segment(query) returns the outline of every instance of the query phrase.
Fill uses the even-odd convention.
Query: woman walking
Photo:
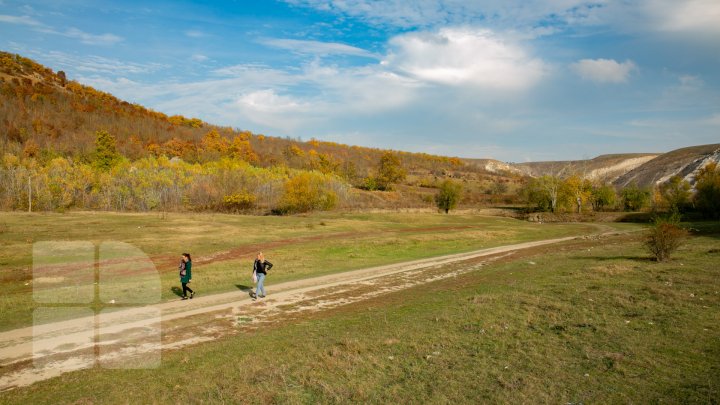
[[[253,300],[265,297],[264,280],[267,274],[267,271],[273,267],[273,264],[265,260],[263,253],[259,252],[254,262],[253,271],[257,279],[257,285]]]
[[[192,299],[194,295],[194,291],[186,285],[192,280],[192,275],[191,271],[192,267],[192,262],[191,257],[189,253],[183,253],[181,261],[179,267],[179,271],[180,279],[182,286],[182,300],[188,299],[187,292],[191,293],[190,294],[189,298]]]

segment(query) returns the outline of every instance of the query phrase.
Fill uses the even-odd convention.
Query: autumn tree
[[[435,199],[436,205],[440,210],[444,210],[446,214],[452,209],[456,207],[462,196],[462,185],[451,180],[445,180],[440,185],[438,194],[436,194]]]
[[[213,128],[202,138],[200,147],[201,153],[207,160],[215,160],[229,152],[230,144],[227,139],[221,136],[216,129]]]
[[[404,180],[407,175],[407,171],[403,168],[401,160],[399,156],[390,152],[385,152],[381,157],[378,167],[376,176],[366,179],[365,184],[365,188],[373,190],[373,189],[382,190],[389,190],[392,184],[398,183]]]
[[[583,202],[589,201],[592,188],[590,181],[577,175],[573,175],[566,178],[563,182],[562,187],[562,191],[564,199],[571,204],[576,204],[577,211],[579,214],[582,210]]]
[[[662,203],[672,212],[681,212],[685,210],[689,204],[692,196],[690,184],[679,176],[673,176],[666,182],[660,185],[658,189]]]
[[[114,137],[105,130],[100,130],[96,132],[95,150],[93,158],[93,165],[97,170],[106,171],[112,168],[121,160],[121,156],[116,149],[116,141]]]
[[[562,181],[559,177],[547,175],[531,180],[524,191],[524,198],[529,205],[534,205],[538,208],[544,211],[549,211],[556,212],[560,195],[562,185]]]
[[[335,207],[337,203],[337,194],[332,190],[328,188],[326,179],[320,174],[316,172],[302,172],[297,174],[285,182],[284,191],[278,211],[281,213],[291,213],[306,212],[316,210],[329,210]]]
[[[597,185],[593,186],[590,195],[590,200],[594,211],[601,211],[607,207],[611,207],[615,204],[617,196],[614,187],[608,184],[604,184],[602,185]]]
[[[626,211],[636,211],[640,210],[646,206],[650,200],[651,194],[649,190],[638,187],[634,182],[623,189],[621,193],[621,197],[623,206]]]
[[[720,218],[720,166],[716,163],[712,162],[703,167],[699,172],[696,178],[696,193],[694,199],[696,207],[705,216],[709,218]]]
[[[243,160],[249,163],[257,163],[258,157],[246,137],[242,135],[239,135],[234,137],[232,142],[229,147],[229,152],[231,157],[238,159]]]

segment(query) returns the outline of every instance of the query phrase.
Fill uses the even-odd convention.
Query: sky
[[[687,146],[720,142],[720,0],[413,0],[301,0],[193,1],[186,0],[128,1],[77,0],[23,1],[0,0],[0,50],[21,54],[83,83],[166,114],[196,117],[213,124],[306,141],[312,138],[340,143],[471,158],[490,158],[511,162],[581,159],[612,153],[664,152]]]

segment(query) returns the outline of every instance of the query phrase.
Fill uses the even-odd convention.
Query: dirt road
[[[0,333],[0,391],[28,385],[72,371],[91,367],[114,368],[152,368],[161,366],[161,351],[213,340],[221,336],[259,327],[265,324],[299,317],[306,313],[320,311],[418,285],[474,271],[493,261],[521,250],[578,239],[574,236],[504,246],[340,273],[278,284],[271,284],[267,287],[269,294],[268,298],[256,301],[251,301],[249,287],[240,284],[237,291],[207,296],[199,296],[192,300],[167,302],[149,306],[123,309],[95,314],[89,309],[78,309],[74,319],[33,326]],[[56,315],[51,308],[47,315],[49,319]]]

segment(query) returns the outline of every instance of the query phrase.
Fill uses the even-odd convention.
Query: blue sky
[[[604,153],[661,152],[692,145],[720,142],[720,0],[554,0],[550,1],[454,0],[392,0],[134,1],[56,0],[51,2],[0,0],[0,49],[30,57],[81,82],[166,113],[198,117],[211,123],[277,136],[328,141],[464,157],[491,158],[513,162],[591,158]]]

